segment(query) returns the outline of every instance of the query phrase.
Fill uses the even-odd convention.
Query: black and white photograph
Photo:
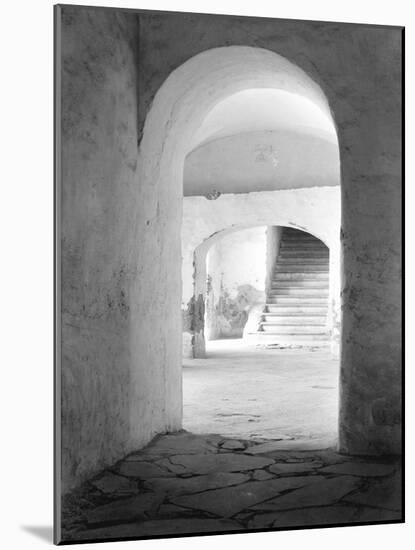
[[[403,383],[402,369],[403,27],[155,10],[58,5],[54,7],[55,82],[55,543],[61,544],[395,523],[404,522],[402,469]]]
[[[407,550],[415,536],[413,420],[415,416],[413,326],[415,265],[411,238],[415,233],[412,137],[415,89],[415,19],[406,1],[255,0],[78,0],[64,5],[52,0],[21,0],[2,5],[2,213],[0,217],[2,310],[1,473],[2,549],[24,550],[72,544],[87,549],[214,550]]]

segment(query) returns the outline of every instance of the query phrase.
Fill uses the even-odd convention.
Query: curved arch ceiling
[[[248,89],[232,95],[219,103],[209,113],[201,126],[194,136],[193,149],[208,141],[222,137],[251,131],[291,129],[296,128],[300,131],[317,135],[337,143],[336,132],[332,121],[323,110],[310,100],[302,96],[282,90],[270,89]]]
[[[281,90],[269,89],[250,89],[235,94],[218,103],[208,114],[193,138],[193,148],[186,158],[184,170],[184,195],[205,195],[215,190],[225,193],[243,193],[254,191],[333,185],[340,185],[340,165],[336,130],[330,117],[314,103],[307,98]]]

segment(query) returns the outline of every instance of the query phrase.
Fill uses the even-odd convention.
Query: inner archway
[[[307,232],[284,226],[234,227],[220,232],[203,242],[195,251],[195,271],[204,306],[204,326],[200,325],[198,359],[184,358],[183,386],[184,396],[184,428],[195,433],[219,433],[227,437],[256,440],[276,440],[299,448],[314,445],[329,447],[335,445],[337,437],[338,405],[338,358],[330,350],[332,315],[328,316],[329,264],[328,247],[319,239]],[[339,265],[331,261],[331,293],[338,289]],[[338,226],[331,228],[333,237],[338,234]]]
[[[333,354],[338,355],[340,323],[340,193],[338,187],[320,187],[311,189],[282,190],[278,191],[222,196],[216,201],[207,201],[201,197],[185,197],[184,201],[182,239],[183,260],[182,271],[182,304],[188,304],[185,319],[190,319],[183,325],[183,357],[203,358],[205,354],[204,325],[204,307],[207,275],[206,268],[206,255],[212,244],[227,234],[249,227],[266,226],[292,227],[306,231],[322,241],[330,248],[329,315],[330,337],[330,346]],[[204,224],[193,223],[195,214],[199,220],[204,220]]]

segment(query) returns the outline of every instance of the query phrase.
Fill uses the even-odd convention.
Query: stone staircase
[[[256,342],[271,345],[316,345],[320,346],[328,344],[327,320],[328,308],[329,274],[329,250],[323,242],[309,234],[301,231],[289,228],[283,228],[279,252],[272,281],[258,326]]]

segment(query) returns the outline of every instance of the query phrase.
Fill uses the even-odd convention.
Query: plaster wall
[[[279,226],[268,226],[266,233],[266,268],[265,291],[266,295],[270,289],[273,277],[274,270],[279,251],[282,232],[282,228]]]
[[[203,357],[205,352],[204,333],[204,305],[207,275],[206,266],[206,256],[211,246],[230,232],[254,226],[269,226],[273,225],[295,227],[311,233],[324,242],[330,249],[330,298],[331,308],[336,311],[336,318],[340,318],[340,243],[339,239],[340,217],[340,187],[318,187],[313,188],[221,195],[215,202],[202,197],[184,197],[183,203],[182,246],[182,298],[183,328],[183,353],[185,357]],[[331,322],[331,315],[328,328],[332,331]]]
[[[62,106],[58,126],[62,131],[58,157],[61,187],[58,214],[61,220],[61,301],[58,305],[61,324],[58,381],[58,409],[61,421],[57,448],[63,450],[56,463],[64,492],[131,451],[144,445],[157,433],[181,427],[180,335],[171,337],[180,322],[180,291],[172,292],[168,282],[176,289],[180,289],[180,266],[173,261],[180,257],[180,200],[173,216],[170,209],[176,205],[168,189],[161,190],[143,181],[139,174],[140,160],[137,155],[137,109],[138,27],[136,18],[122,11],[102,10],[65,6],[58,9],[58,23],[62,33],[58,46],[62,53],[62,65],[58,77],[58,105]]]
[[[224,193],[235,193],[281,189],[339,185],[340,177],[340,168],[338,144],[328,139],[307,133],[289,130],[281,131],[265,131],[248,132],[213,140],[193,150],[186,158],[184,170],[184,195],[203,195],[214,190]]]
[[[258,227],[231,233],[214,243],[207,254],[207,282],[205,328],[205,335],[208,340],[224,338],[242,338],[243,329],[248,318],[249,311],[254,304],[264,301],[265,295],[266,260],[266,248],[267,242],[266,227]]]

